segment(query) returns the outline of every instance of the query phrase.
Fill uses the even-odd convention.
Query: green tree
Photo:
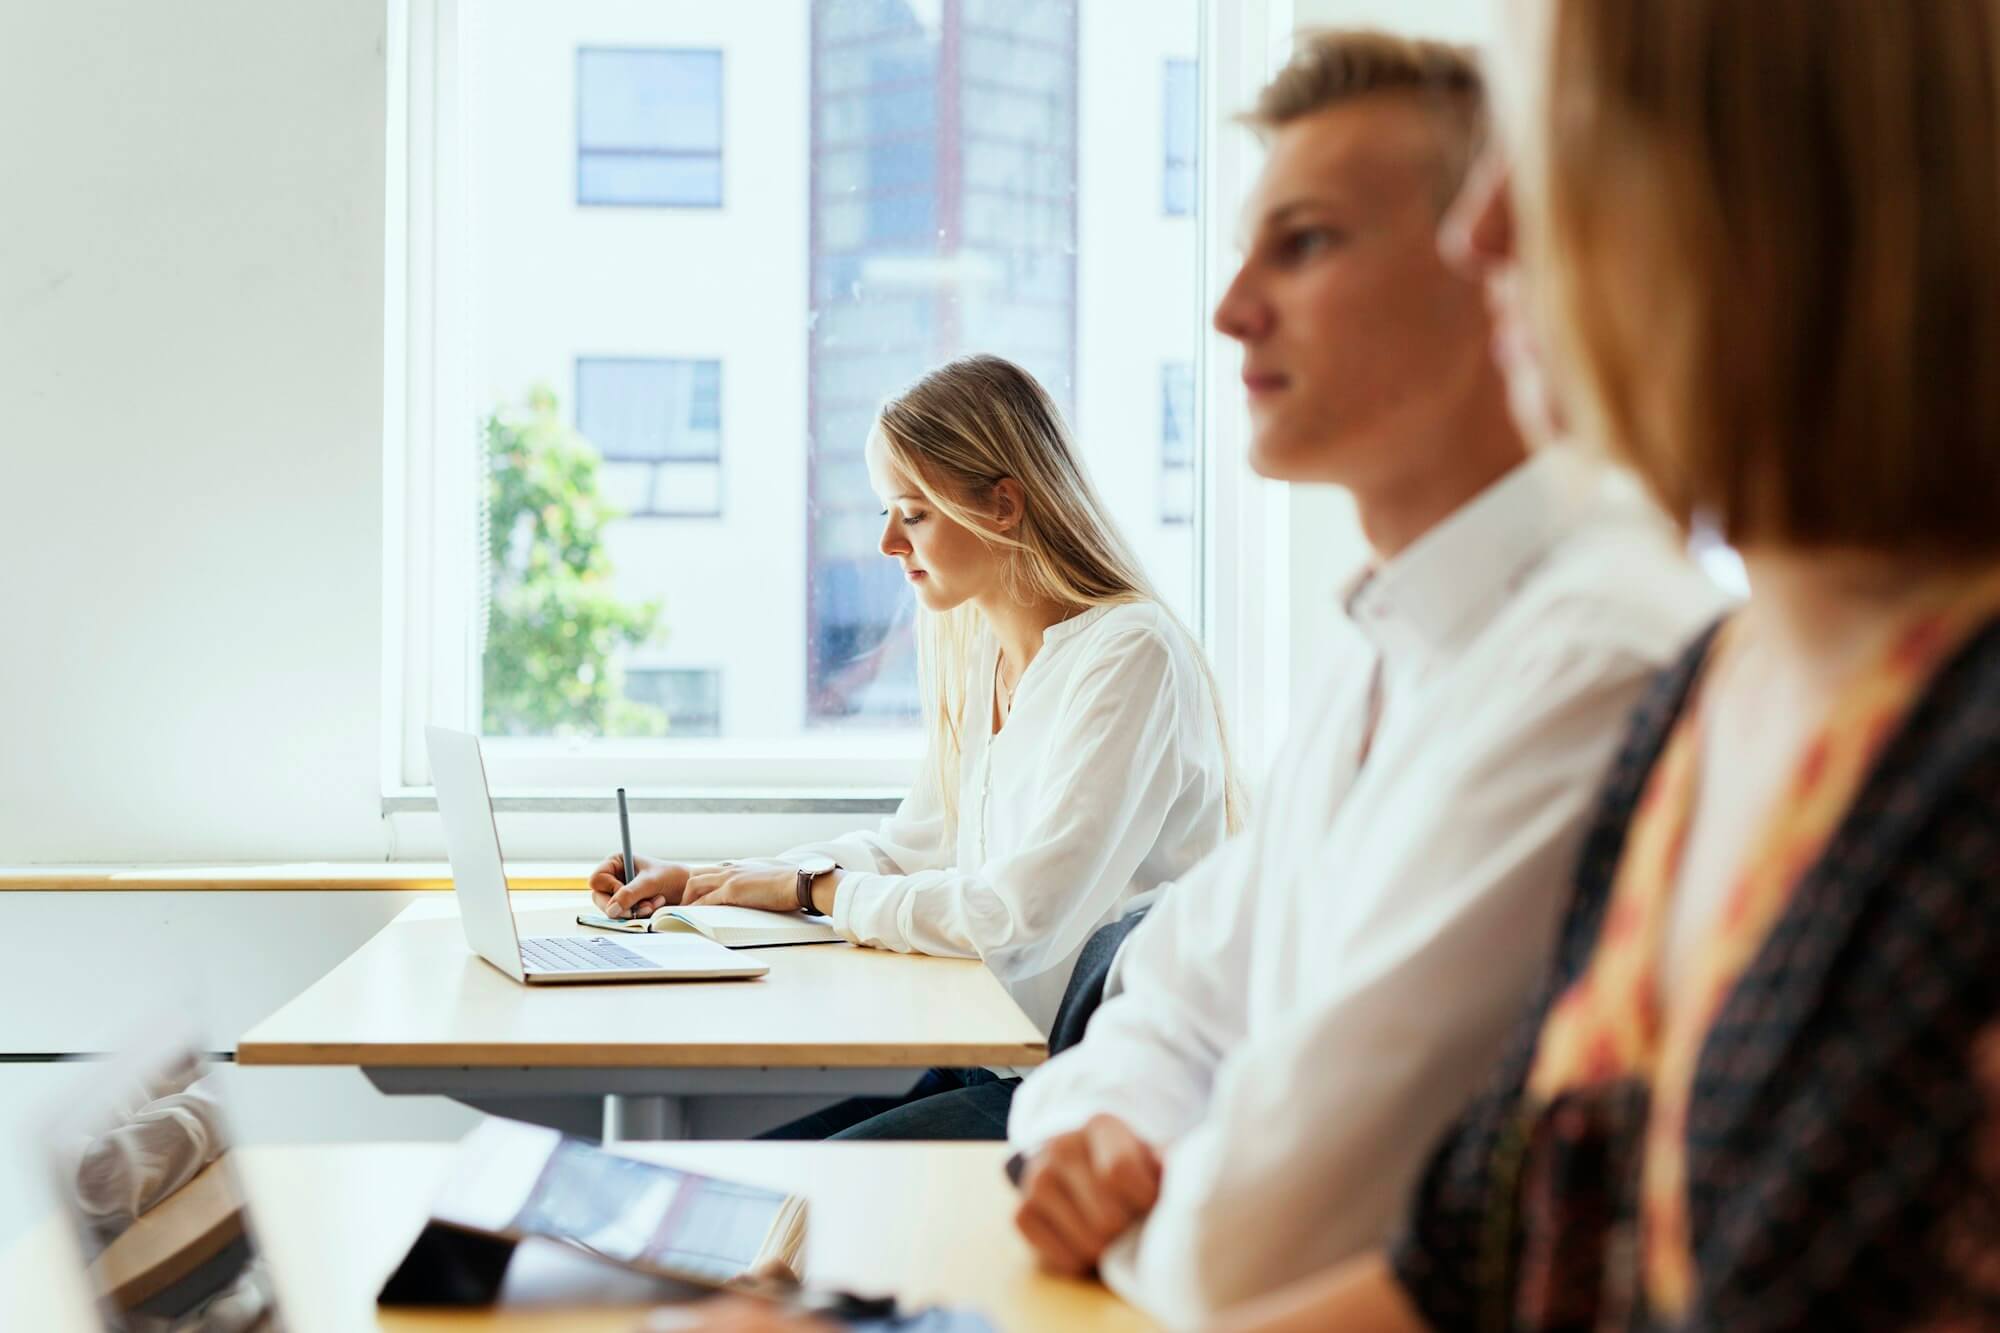
[[[602,546],[603,525],[620,514],[598,494],[599,452],[561,420],[554,392],[538,386],[521,409],[499,408],[483,423],[487,460],[487,555],[491,581],[483,661],[483,730],[492,735],[651,736],[665,734],[668,719],[662,709],[625,699],[618,653],[654,638],[661,610],[658,600],[631,605],[616,598],[611,585],[612,565]]]

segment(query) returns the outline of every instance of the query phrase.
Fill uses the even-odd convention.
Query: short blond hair
[[[1527,256],[1545,278],[1546,323],[1575,374],[1579,422],[1631,462],[1673,514],[1712,520],[1730,541],[1928,558],[1990,557],[2000,544],[2000,0],[1900,0],[1896,3],[1750,3],[1728,0],[1553,0],[1547,87],[1525,145],[1537,171],[1515,174]]]
[[[1413,99],[1432,113],[1439,130],[1441,207],[1456,196],[1483,144],[1486,124],[1484,83],[1474,51],[1464,46],[1370,29],[1315,29],[1299,32],[1293,56],[1260,93],[1252,109],[1238,118],[1265,137],[1291,122],[1366,96],[1395,95]]]

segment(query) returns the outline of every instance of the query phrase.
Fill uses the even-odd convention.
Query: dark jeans
[[[1020,1079],[999,1077],[986,1070],[933,1068],[903,1097],[853,1098],[760,1135],[764,1139],[933,1140],[1005,1141],[1011,1101]],[[1050,1031],[1049,1047],[1052,1057],[1079,1042],[1100,1003],[1111,965],[1121,945],[1150,909],[1143,907],[1095,931],[1081,951]]]
[[[983,1068],[963,1069],[932,1068],[902,1097],[854,1097],[764,1133],[760,1138],[778,1140],[870,1139],[883,1140],[975,1140],[1004,1141],[1011,1098],[1020,1081],[1012,1077],[1002,1078]]]

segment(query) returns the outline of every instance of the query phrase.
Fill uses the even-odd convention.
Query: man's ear
[[[991,489],[993,500],[993,518],[996,531],[1008,532],[1019,526],[1025,514],[1025,490],[1017,479],[1006,477],[994,482]]]

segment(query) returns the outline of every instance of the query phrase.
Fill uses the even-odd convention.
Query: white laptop
[[[427,728],[427,744],[463,928],[470,948],[487,962],[516,980],[530,985],[759,977],[769,969],[697,934],[629,936],[590,935],[520,936],[515,926],[478,738],[466,733],[434,726]]]

